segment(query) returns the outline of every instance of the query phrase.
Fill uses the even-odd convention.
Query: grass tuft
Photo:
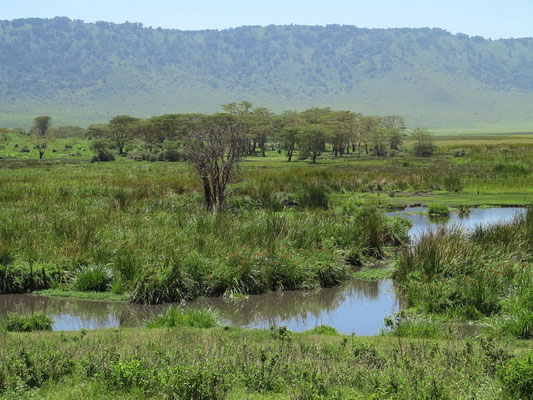
[[[212,328],[219,325],[219,316],[214,310],[207,308],[203,308],[199,309],[195,308],[185,308],[171,307],[153,320],[148,323],[146,327],[153,328],[173,328],[181,326],[185,326],[199,328]]]

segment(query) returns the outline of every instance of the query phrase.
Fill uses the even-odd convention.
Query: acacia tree
[[[386,116],[381,119],[381,124],[387,131],[389,138],[389,146],[390,150],[399,150],[399,146],[403,143],[403,140],[406,135],[406,126],[404,117],[391,115],[392,116]]]
[[[246,141],[246,135],[243,123],[230,114],[217,114],[206,118],[204,122],[199,123],[187,132],[187,152],[188,160],[195,168],[202,182],[204,193],[204,203],[206,211],[220,210],[225,207],[228,194],[226,190],[233,173],[241,158]]]
[[[296,144],[298,140],[298,136],[301,128],[294,126],[286,126],[279,131],[277,135],[277,140],[280,148],[286,151],[286,155],[289,163],[291,162],[294,152],[296,148]]]
[[[415,128],[411,133],[411,138],[415,141],[414,148],[413,148],[415,156],[420,157],[430,157],[436,149],[431,133],[427,129],[421,128]]]
[[[132,128],[132,124],[138,119],[127,115],[119,115],[110,120],[110,128],[113,139],[119,151],[120,156],[124,154],[124,147],[133,136],[134,132]]]
[[[254,141],[258,145],[261,150],[262,156],[265,157],[266,155],[266,144],[269,135],[273,128],[273,115],[271,111],[266,108],[262,107],[258,107],[249,115],[250,119],[249,127],[248,129]]]
[[[314,164],[317,158],[325,149],[328,133],[325,127],[321,125],[315,124],[300,130],[298,136],[298,142],[300,150],[300,158],[304,159],[310,156]]]
[[[42,159],[52,139],[50,135],[46,135],[51,125],[52,118],[49,116],[39,116],[34,118],[34,124],[32,128],[32,131],[34,135],[34,147],[38,150],[39,154],[39,159]]]
[[[160,141],[157,130],[155,129],[155,125],[149,120],[138,120],[131,124],[128,128],[132,130],[134,136],[141,138],[145,142],[147,147],[151,153],[157,142]]]

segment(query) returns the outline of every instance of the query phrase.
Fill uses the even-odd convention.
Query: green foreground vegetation
[[[410,308],[387,321],[387,334],[373,338],[346,337],[325,326],[300,335],[283,328],[250,331],[218,326],[217,316],[209,311],[188,312],[172,309],[143,328],[71,333],[6,331],[50,330],[51,322],[39,314],[29,319],[10,315],[0,336],[0,396],[7,398],[175,398],[179,399],[260,398],[319,399],[531,399],[533,359],[533,210],[513,222],[479,229],[470,234],[455,230],[438,230],[408,248],[408,221],[386,217],[383,211],[411,204],[433,205],[427,214],[468,213],[471,206],[498,205],[528,205],[533,203],[533,142],[527,137],[430,139],[431,156],[416,157],[417,136],[402,137],[395,150],[390,148],[391,131],[375,129],[354,153],[350,140],[335,148],[335,135],[327,134],[315,148],[306,139],[318,129],[308,124],[299,133],[291,162],[287,162],[287,147],[274,135],[244,157],[232,175],[223,207],[206,211],[205,186],[185,159],[185,147],[171,147],[166,140],[150,143],[136,135],[121,148],[84,135],[57,137],[47,145],[43,160],[39,160],[38,143],[26,133],[8,131],[0,135],[0,242],[0,294],[39,291],[44,294],[152,303],[189,300],[203,296],[237,296],[284,289],[306,289],[333,286],[350,277],[376,279],[394,276]],[[475,322],[482,328],[478,337],[461,339],[450,325]],[[113,156],[113,162],[88,162],[103,151]],[[163,161],[168,154],[177,155],[177,161]]]
[[[532,351],[532,341],[503,342],[484,339],[450,340],[401,339],[390,337],[361,338],[330,334],[331,329],[320,329],[306,334],[295,334],[282,328],[269,330],[245,330],[237,328],[214,328],[206,329],[180,327],[171,329],[131,329],[53,333],[4,334],[0,339],[0,389],[4,398],[87,399],[99,398],[238,399],[280,398],[293,399],[495,399],[528,399],[531,394],[533,361],[526,355]]]

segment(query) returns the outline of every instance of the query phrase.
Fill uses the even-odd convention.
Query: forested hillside
[[[57,122],[82,125],[104,121],[117,114],[145,116],[170,112],[211,112],[221,110],[219,105],[244,99],[275,110],[327,106],[371,114],[399,114],[405,116],[410,126],[420,125],[438,129],[528,130],[533,118],[533,39],[488,40],[464,35],[453,35],[441,29],[362,29],[351,26],[289,26],[243,27],[220,31],[186,31],[147,28],[135,23],[115,24],[100,22],[90,24],[65,18],[0,21],[0,126],[27,126],[36,114],[52,115]]]

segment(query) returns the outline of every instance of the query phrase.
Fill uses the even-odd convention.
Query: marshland
[[[343,398],[481,398],[486,399],[530,398],[533,389],[533,209],[533,135],[438,136],[422,129],[407,129],[401,116],[376,117],[318,108],[280,114],[243,102],[226,105],[223,113],[211,115],[176,114],[144,119],[118,115],[108,123],[81,128],[53,126],[48,116],[37,117],[33,129],[3,129],[0,134],[0,342],[0,396],[7,398],[188,398],[193,399],[246,398],[338,399]]]

